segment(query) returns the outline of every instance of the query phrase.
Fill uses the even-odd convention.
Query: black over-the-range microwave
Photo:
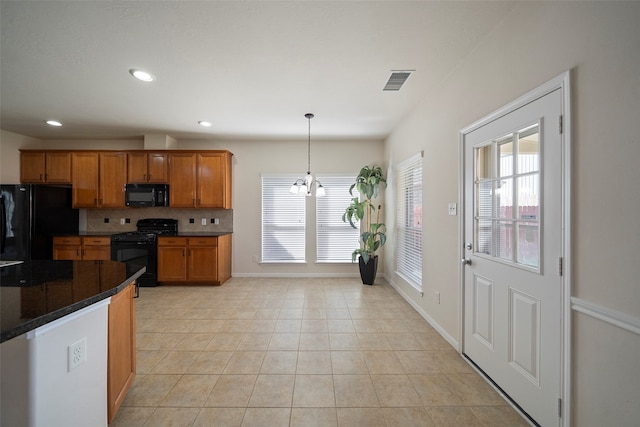
[[[126,184],[125,191],[125,205],[133,207],[144,207],[165,206],[169,206],[169,186],[166,184]]]

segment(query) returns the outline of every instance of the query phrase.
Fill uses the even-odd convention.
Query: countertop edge
[[[0,334],[0,344],[61,318],[119,293],[146,271],[146,266],[142,268],[126,279],[120,284],[105,291],[81,301],[76,302],[60,309],[22,323],[14,328],[5,331]]]

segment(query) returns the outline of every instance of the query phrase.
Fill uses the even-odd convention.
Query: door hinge
[[[563,134],[563,117],[561,114],[559,117],[559,133],[562,134]]]
[[[557,399],[558,405],[558,417],[562,418],[562,399],[560,398]]]
[[[558,262],[558,268],[559,276],[563,276],[563,258],[561,257],[559,257]]]

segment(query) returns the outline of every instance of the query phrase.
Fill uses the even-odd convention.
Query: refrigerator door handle
[[[6,242],[7,232],[6,220],[7,220],[5,208],[5,204],[4,197],[0,197],[0,250],[0,254],[4,252]]]

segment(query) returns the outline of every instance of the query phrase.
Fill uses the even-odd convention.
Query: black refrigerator
[[[79,219],[79,211],[72,208],[72,194],[70,186],[41,185],[31,184],[27,185],[0,185],[0,260],[31,260],[52,259],[53,250],[53,236],[74,233],[78,233]]]

